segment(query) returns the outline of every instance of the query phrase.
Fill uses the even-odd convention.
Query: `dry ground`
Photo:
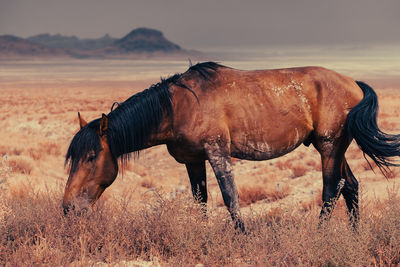
[[[216,180],[209,165],[207,166],[210,214],[209,220],[193,227],[197,219],[202,221],[195,205],[181,204],[182,198],[189,203],[190,190],[185,168],[170,157],[164,146],[155,147],[142,152],[139,159],[133,161],[102,196],[103,202],[97,208],[100,213],[89,218],[73,218],[69,220],[62,216],[61,205],[62,191],[67,179],[67,172],[64,168],[64,156],[72,136],[78,129],[77,114],[78,110],[88,120],[98,118],[102,112],[107,113],[113,102],[123,100],[159,81],[158,75],[148,75],[143,78],[126,78],[105,79],[100,75],[87,80],[79,73],[71,72],[67,78],[46,76],[36,79],[31,73],[31,80],[12,76],[0,82],[0,190],[3,204],[0,208],[1,232],[0,264],[7,262],[29,264],[29,259],[36,264],[66,263],[89,264],[98,261],[112,263],[139,258],[151,261],[153,256],[165,264],[182,263],[194,264],[200,262],[210,265],[220,264],[249,265],[268,264],[306,264],[359,265],[399,263],[399,240],[392,240],[391,236],[399,237],[399,200],[396,196],[400,179],[400,168],[395,168],[389,179],[384,178],[377,169],[372,173],[357,146],[353,143],[345,155],[361,186],[361,199],[365,221],[360,237],[353,236],[357,241],[341,240],[336,231],[343,231],[348,234],[343,203],[336,210],[337,217],[324,234],[315,228],[320,203],[322,182],[319,156],[313,147],[301,147],[284,157],[264,162],[235,161],[234,169],[244,215],[248,223],[255,233],[247,237],[238,237],[224,226],[229,223]],[[367,81],[376,89],[380,102],[379,125],[385,132],[400,133],[400,83],[382,84],[377,81]],[[336,256],[347,255],[345,259],[331,257],[319,258],[310,254],[320,246],[332,249],[333,240],[357,247],[364,241],[369,243],[360,248],[368,259],[358,260],[359,256],[342,254]],[[390,220],[388,205],[395,205],[398,214],[393,225],[382,220]],[[108,227],[129,227],[129,231],[121,228],[120,233],[134,236],[121,238]],[[270,252],[257,256],[251,250],[251,246]],[[104,220],[104,228],[97,228],[95,218]],[[377,221],[390,224],[383,230],[378,228]],[[393,231],[388,237],[377,236],[382,231]],[[137,232],[141,225],[149,233]],[[294,246],[286,254],[292,237]],[[21,254],[31,255],[28,259],[21,260]],[[285,240],[280,246],[273,238]],[[102,252],[93,245],[107,247]],[[196,245],[196,234],[203,240]],[[104,244],[111,241],[115,250]],[[327,236],[331,236],[330,245],[325,242]],[[108,239],[104,237],[105,233],[114,234]],[[315,231],[319,233],[315,236],[306,237]],[[68,238],[68,229],[75,232]],[[224,247],[217,247],[217,243],[225,243]],[[286,221],[288,226],[287,233],[282,230],[286,226]],[[49,233],[56,231],[55,235],[50,238]],[[165,237],[155,241],[164,232]],[[157,227],[157,217],[162,225]],[[61,225],[57,233],[57,221]],[[172,234],[167,231],[182,232]],[[130,225],[129,220],[137,221]],[[90,223],[96,225],[92,230]]]

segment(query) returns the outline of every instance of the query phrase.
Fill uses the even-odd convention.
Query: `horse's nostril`
[[[63,205],[63,211],[65,216],[72,212],[73,215],[78,216],[82,216],[86,215],[88,211],[88,207],[82,207],[76,206],[73,204],[69,204],[67,205]]]
[[[64,207],[63,209],[64,215],[67,215],[69,211],[69,207]]]
[[[70,204],[66,204],[68,205],[63,205],[63,209],[64,215],[67,215],[71,210],[73,211],[75,210],[75,206]]]

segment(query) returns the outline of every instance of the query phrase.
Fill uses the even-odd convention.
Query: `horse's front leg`
[[[201,202],[204,213],[206,213],[206,205],[208,196],[207,196],[206,173],[205,161],[203,159],[203,161],[196,163],[185,163],[186,167],[189,177],[191,185],[192,193],[195,200]]]
[[[222,195],[225,205],[226,205],[235,224],[235,229],[239,229],[243,232],[245,232],[245,227],[240,215],[239,201],[239,197],[237,189],[234,180],[232,165],[230,155],[230,151],[228,146],[217,142],[207,143],[205,146],[205,151],[208,157],[209,162],[212,167],[217,179]]]

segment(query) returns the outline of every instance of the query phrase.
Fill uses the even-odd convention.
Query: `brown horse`
[[[88,205],[95,202],[106,188],[115,180],[118,172],[118,159],[125,163],[133,153],[155,145],[166,144],[169,152],[178,162],[186,165],[193,194],[200,195],[200,202],[207,203],[205,160],[209,161],[214,171],[225,203],[237,228],[245,230],[239,214],[239,199],[232,168],[231,157],[248,160],[266,160],[278,157],[290,152],[302,144],[308,146],[312,144],[321,155],[323,180],[323,206],[320,217],[325,218],[329,215],[338,197],[342,194],[346,202],[350,217],[355,226],[358,219],[358,183],[345,159],[345,152],[353,138],[364,152],[385,172],[395,164],[389,157],[400,156],[400,135],[390,135],[378,130],[376,119],[378,106],[376,93],[366,84],[321,67],[306,67],[285,69],[246,71],[236,70],[210,61],[192,66],[183,74],[177,74],[127,99],[108,114],[87,124],[79,115],[81,129],[73,138],[66,156],[66,163],[70,162],[70,172],[63,201],[64,212],[68,211],[74,198],[84,199]]]

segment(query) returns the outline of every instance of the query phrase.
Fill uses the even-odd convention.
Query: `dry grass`
[[[270,201],[274,201],[285,198],[287,196],[288,196],[291,190],[290,191],[290,186],[286,184],[283,185],[279,184],[275,184],[277,185],[273,187],[268,190],[267,193],[268,198]]]
[[[308,169],[307,166],[301,165],[295,165],[297,166],[293,166],[291,167],[293,174],[293,178],[295,178],[303,176],[307,173]]]
[[[268,197],[267,191],[266,191],[265,187],[261,186],[250,186],[252,187],[247,186],[243,186],[239,189],[239,193],[240,201],[241,206],[246,206],[261,200],[267,199]]]
[[[316,170],[320,171],[321,170],[321,166],[320,161],[315,160],[314,158],[303,158],[305,154],[299,153],[301,155],[297,155],[296,159],[291,158],[280,160],[277,161],[276,166],[281,170],[291,170],[292,174],[291,177],[294,178],[302,177],[312,170]]]
[[[236,233],[226,211],[211,210],[207,220],[204,219],[201,208],[188,197],[180,197],[168,200],[155,193],[152,201],[133,210],[127,208],[128,198],[118,201],[110,199],[97,205],[85,215],[79,216],[72,214],[64,216],[60,206],[61,192],[48,191],[43,193],[27,190],[22,197],[15,198],[1,191],[0,220],[0,265],[8,263],[14,266],[48,265],[63,266],[68,264],[81,265],[90,265],[98,262],[113,263],[138,259],[150,261],[157,257],[162,265],[185,265],[189,266],[201,263],[207,266],[233,265],[238,266],[273,266],[277,265],[328,266],[364,266],[375,265],[384,266],[400,264],[400,197],[392,192],[387,200],[368,203],[362,207],[362,219],[359,231],[356,235],[348,228],[346,216],[336,216],[328,223],[318,230],[316,212],[297,212],[278,209],[263,213],[252,213],[245,218],[249,234],[245,235]]]
[[[2,157],[0,160],[0,190],[2,190],[5,185],[6,184],[12,170],[10,166],[8,165],[8,161],[7,156],[2,156]]]
[[[392,179],[399,178],[400,176],[400,168],[391,168],[391,170],[388,174],[387,177],[388,179]]]
[[[152,189],[153,189],[157,186],[156,185],[153,179],[149,178],[144,178],[140,183],[141,186],[145,188]]]
[[[323,204],[322,199],[322,191],[320,188],[318,191],[314,192],[313,193],[310,199],[301,202],[301,210],[305,211],[306,212],[310,211],[316,208],[320,209],[321,208]]]
[[[271,201],[275,201],[284,198],[289,195],[290,191],[290,187],[286,184],[285,185],[277,184],[275,185],[271,184],[267,186],[263,185],[245,186],[240,187],[239,192],[240,202],[243,207],[261,200]]]
[[[32,159],[28,157],[24,156],[10,156],[8,159],[8,165],[12,168],[10,169],[14,172],[25,174],[31,174],[34,168],[34,163]]]

